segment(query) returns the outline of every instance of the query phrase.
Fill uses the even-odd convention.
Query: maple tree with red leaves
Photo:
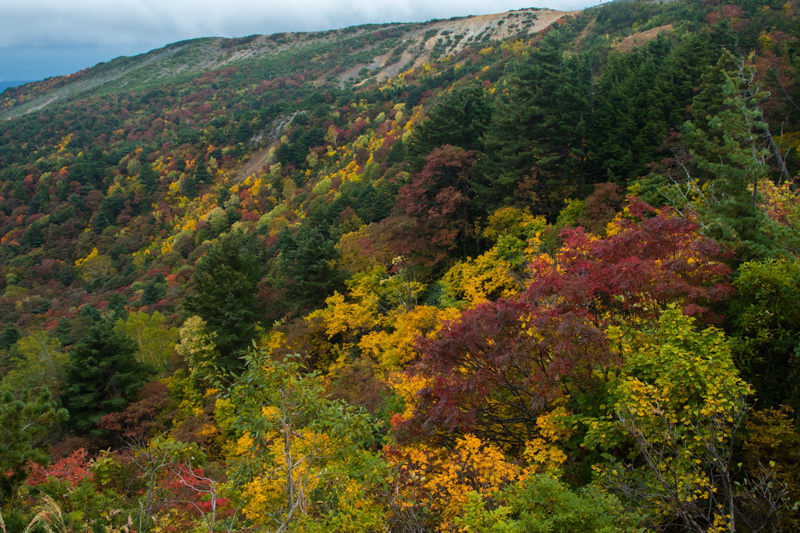
[[[637,198],[630,198],[627,210],[629,217],[617,223],[617,232],[604,239],[595,239],[579,228],[562,232],[563,245],[554,257],[539,256],[530,263],[531,281],[526,291],[515,297],[488,302],[464,311],[459,319],[445,325],[437,340],[418,340],[424,358],[415,370],[430,378],[430,385],[419,393],[420,409],[402,428],[411,432],[468,431],[511,446],[521,446],[532,437],[542,406],[557,397],[592,388],[607,379],[621,363],[621,354],[606,338],[607,327],[635,328],[657,317],[669,303],[680,302],[686,313],[711,322],[716,318],[710,306],[732,291],[726,277],[731,270],[720,261],[725,252],[717,243],[698,234],[696,224],[667,210],[657,211]]]
[[[230,499],[219,496],[219,484],[201,468],[184,463],[177,463],[170,468],[162,472],[159,486],[163,493],[162,505],[158,508],[169,517],[162,530],[167,533],[186,531],[196,526],[199,521],[203,522],[209,531],[213,531],[218,520],[231,516],[235,512],[235,507]]]
[[[91,462],[88,456],[88,452],[84,448],[80,448],[68,456],[49,466],[43,466],[33,462],[28,462],[29,475],[25,483],[31,486],[38,486],[47,483],[50,479],[54,478],[59,481],[66,483],[69,488],[73,488],[79,485],[86,479],[92,480],[93,474],[90,468]]]
[[[462,252],[471,226],[471,220],[468,206],[470,173],[474,160],[473,153],[457,147],[446,145],[436,149],[426,157],[426,163],[422,170],[413,176],[410,182],[399,190],[394,214],[383,221],[381,225],[391,229],[388,236],[390,248],[400,255],[411,258],[413,263],[425,267],[432,267],[444,261],[461,246]]]

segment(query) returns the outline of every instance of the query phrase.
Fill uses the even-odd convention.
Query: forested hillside
[[[423,23],[362,26],[324,32],[185,41],[133,58],[122,58],[67,76],[7,89],[0,100],[0,530],[70,532],[296,531],[313,532],[797,531],[800,526],[800,363],[800,156],[800,3],[758,0],[677,2],[620,2],[572,13],[528,9],[499,15]]]

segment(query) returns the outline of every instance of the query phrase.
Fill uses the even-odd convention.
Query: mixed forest
[[[123,58],[75,74],[6,90],[0,98],[0,526],[3,532],[646,532],[767,532],[800,530],[800,109],[800,4],[795,0],[680,0],[668,3],[618,2],[570,14],[531,9],[508,13],[493,22],[506,33],[465,34],[434,23],[364,26],[307,35],[285,34],[177,43],[143,58]],[[212,48],[226,63],[203,62]]]

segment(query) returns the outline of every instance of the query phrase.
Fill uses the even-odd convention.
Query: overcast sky
[[[184,39],[211,36],[235,37],[289,31],[315,31],[376,22],[410,22],[457,16],[497,13],[525,7],[548,7],[553,9],[572,10],[598,4],[598,0],[536,0],[535,4],[522,0],[215,0],[0,0],[0,80],[33,80],[70,73],[122,55],[134,55]]]

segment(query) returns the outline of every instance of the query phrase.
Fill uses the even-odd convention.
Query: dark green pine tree
[[[343,281],[341,273],[332,264],[337,255],[333,242],[326,238],[324,234],[316,228],[307,229],[304,225],[294,242],[288,242],[288,232],[282,235],[284,242],[278,262],[283,278],[283,285],[287,292],[287,305],[297,314],[302,314],[321,304],[334,290],[339,288]]]
[[[574,194],[583,194],[586,176],[585,159],[585,140],[587,129],[591,126],[590,99],[591,71],[586,63],[566,49],[566,38],[559,30],[551,32],[541,41],[540,46],[510,68],[501,87],[503,93],[485,137],[486,156],[476,165],[473,189],[480,204],[474,207],[483,212],[491,212],[498,207],[512,203],[533,206],[536,211],[555,216],[563,206],[563,199]]]
[[[664,40],[656,40],[646,48],[626,54],[616,54],[611,57],[597,81],[594,94],[594,125],[589,144],[593,168],[601,170],[605,174],[597,177],[603,181],[612,180],[623,186],[630,180],[646,173],[669,131],[671,115],[676,104],[671,89],[671,83],[663,71],[669,47]],[[672,126],[678,127],[686,117]]]
[[[0,434],[0,470],[3,474],[0,478],[0,505],[6,505],[14,496],[17,488],[27,477],[29,461],[44,463],[48,457],[37,445],[46,435],[51,424],[62,422],[67,419],[67,412],[63,409],[58,409],[49,391],[45,387],[35,399],[29,398],[27,394],[21,398],[14,397],[11,392],[6,391],[0,394],[0,424],[3,430]]]
[[[205,162],[201,157],[195,168],[194,173],[194,179],[196,183],[201,184],[205,184],[211,182],[211,176],[208,170]]]
[[[134,356],[136,349],[135,345],[125,334],[115,330],[111,320],[100,320],[89,329],[71,351],[65,369],[65,392],[62,399],[70,414],[70,427],[77,433],[83,435],[96,434],[96,425],[104,415],[122,410],[134,399],[136,394],[147,382],[148,376],[152,374],[153,369],[137,361]]]
[[[714,52],[706,33],[689,36],[676,45],[661,36],[644,47],[625,54],[617,53],[610,56],[594,86],[593,93],[593,108],[594,126],[589,134],[589,150],[592,168],[599,171],[598,180],[612,180],[624,186],[629,181],[647,174],[653,162],[662,159],[666,154],[660,154],[672,128],[678,130],[689,117],[688,111],[698,86]]]
[[[69,170],[69,181],[78,181],[84,185],[95,187],[99,187],[102,183],[105,176],[106,163],[102,151],[98,149],[93,149],[87,154],[80,155],[73,160],[73,163]]]
[[[265,260],[263,247],[254,235],[237,231],[221,237],[210,246],[205,256],[199,261],[193,277],[193,294],[188,297],[184,305],[187,312],[201,317],[215,334],[217,347],[220,353],[220,360],[214,363],[226,371],[235,371],[241,368],[240,358],[250,345],[263,314],[256,296],[259,282],[265,271]]]
[[[481,87],[472,86],[447,92],[428,114],[427,118],[414,130],[408,150],[408,157],[411,173],[418,172],[425,164],[425,157],[435,149],[445,145],[455,146],[468,151],[483,151],[482,138],[490,122],[492,114],[492,105]]]
[[[142,296],[141,295],[140,305],[144,306],[153,304],[161,300],[166,294],[167,284],[162,274],[158,274],[157,277],[145,285]]]
[[[147,160],[143,155],[140,159],[140,170],[139,179],[147,193],[152,193],[156,188],[158,183],[159,175],[147,161]]]
[[[687,35],[678,45],[672,49],[664,64],[664,68],[660,70],[658,84],[664,84],[663,94],[668,94],[670,105],[663,106],[670,111],[669,124],[678,126],[683,124],[688,118],[686,110],[690,105],[696,93],[695,88],[699,86],[703,75],[711,64],[717,60],[721,52],[712,46],[707,30]]]
[[[15,324],[11,323],[7,323],[2,333],[0,333],[0,350],[7,350],[17,342],[22,336],[22,332]]]
[[[707,233],[732,249],[740,261],[744,261],[778,255],[788,248],[796,253],[800,246],[798,236],[770,219],[758,204],[758,182],[770,175],[766,162],[769,152],[768,126],[763,122],[763,114],[758,104],[758,96],[747,83],[750,78],[745,65],[732,56],[726,56],[708,72],[704,79],[704,88],[695,99],[693,110],[694,120],[685,124],[682,138],[692,154],[693,177],[701,184],[709,184],[702,198],[695,207]]]

